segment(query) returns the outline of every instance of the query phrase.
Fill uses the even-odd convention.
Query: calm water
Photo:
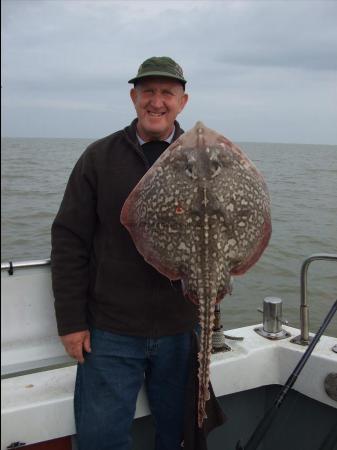
[[[255,163],[264,175],[268,185],[272,201],[273,234],[269,246],[258,263],[244,276],[235,278],[233,294],[225,298],[221,305],[224,328],[228,329],[260,322],[261,318],[257,310],[266,296],[278,296],[284,300],[284,315],[292,326],[299,326],[299,279],[301,263],[309,255],[320,252],[337,253],[337,146],[284,144],[244,143],[239,145]],[[68,177],[76,160],[91,141],[82,139],[17,139],[3,138],[2,143],[2,261],[49,258],[50,252],[50,226],[60,204]],[[315,332],[337,295],[337,264],[333,262],[315,262],[310,266],[308,289],[310,309],[311,331]],[[337,317],[329,325],[328,334],[337,336]]]

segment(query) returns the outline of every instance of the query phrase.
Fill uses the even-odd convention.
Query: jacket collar
[[[138,120],[137,118],[132,121],[130,125],[124,128],[125,133],[135,146],[136,145],[138,149],[139,147],[139,142],[137,136],[137,129],[136,127]],[[184,133],[183,129],[181,129],[180,124],[176,121],[174,122],[175,128],[174,137],[173,135],[172,142],[173,142],[180,136]]]

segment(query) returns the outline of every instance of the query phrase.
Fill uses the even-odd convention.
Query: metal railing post
[[[323,253],[319,254],[314,254],[308,257],[303,263],[301,269],[301,293],[300,316],[300,322],[301,334],[290,341],[300,345],[308,345],[311,339],[309,336],[309,307],[307,299],[307,276],[309,265],[314,261],[320,260],[329,261],[337,261],[337,254],[332,254]]]

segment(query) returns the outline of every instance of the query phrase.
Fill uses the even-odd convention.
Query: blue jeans
[[[191,333],[185,333],[172,336],[165,336],[157,339],[118,335],[96,329],[91,332],[91,353],[86,354],[84,363],[78,365],[74,400],[77,435],[79,450],[128,450],[131,446],[130,430],[134,417],[137,397],[144,380],[150,407],[154,420],[156,432],[155,450],[181,450],[185,396],[185,389],[187,381],[191,341]]]

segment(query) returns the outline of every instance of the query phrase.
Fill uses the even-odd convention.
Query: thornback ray
[[[268,244],[271,234],[270,200],[266,184],[261,174],[243,151],[222,135],[198,121],[195,126],[172,143],[139,182],[125,201],[121,214],[121,222],[128,230],[137,249],[146,261],[171,280],[181,280],[185,296],[198,306],[201,329],[198,359],[198,427],[206,417],[205,406],[209,398],[210,364],[215,304],[221,301],[226,294],[231,292],[231,276],[243,274],[257,262]]]

